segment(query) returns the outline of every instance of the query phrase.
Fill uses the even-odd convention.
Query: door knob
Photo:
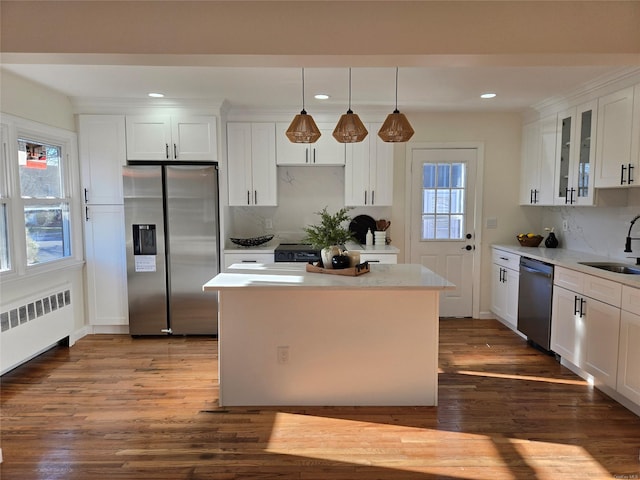
[[[468,250],[467,251],[473,250],[474,247],[470,245],[466,245],[466,246],[461,248],[464,250]]]

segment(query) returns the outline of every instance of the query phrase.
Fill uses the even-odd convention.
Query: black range
[[[313,248],[310,244],[288,243],[282,243],[276,247],[274,251],[274,262],[316,262],[320,260],[320,250]]]

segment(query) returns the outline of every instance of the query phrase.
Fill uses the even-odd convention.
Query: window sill
[[[10,272],[5,272],[0,274],[0,284],[8,284],[15,281],[21,281],[26,279],[38,277],[54,272],[60,272],[68,270],[77,270],[82,269],[85,263],[83,260],[67,259],[30,267],[23,273],[18,273],[14,271]]]

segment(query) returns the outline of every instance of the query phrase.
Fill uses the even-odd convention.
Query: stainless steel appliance
[[[130,335],[190,334],[217,335],[217,294],[202,292],[202,285],[219,272],[218,171],[216,164],[183,165],[145,165],[123,166],[123,180],[125,204],[126,244]]]
[[[517,329],[526,336],[528,340],[546,351],[550,351],[553,276],[554,266],[549,264],[525,257],[521,257],[520,266]]]
[[[274,262],[317,262],[321,258],[319,249],[315,249],[310,245],[306,244],[286,243],[282,243],[276,247],[274,251]]]

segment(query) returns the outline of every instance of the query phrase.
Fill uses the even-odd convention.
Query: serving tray
[[[319,261],[318,264],[308,263],[306,265],[306,271],[314,273],[323,273],[336,275],[351,276],[357,276],[370,272],[369,262],[364,262],[353,267],[342,269],[327,269],[320,265],[324,265]]]

